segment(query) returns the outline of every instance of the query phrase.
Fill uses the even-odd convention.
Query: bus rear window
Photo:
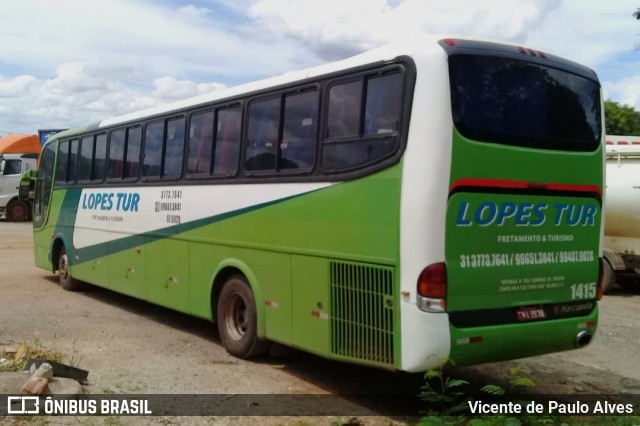
[[[500,57],[469,55],[451,55],[449,60],[452,102],[452,111],[454,124],[461,134],[471,140],[532,148],[571,151],[592,151],[598,147],[601,131],[600,88],[596,81],[568,72],[534,63]]]

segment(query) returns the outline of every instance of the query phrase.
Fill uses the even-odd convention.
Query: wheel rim
[[[14,218],[23,218],[25,214],[25,210],[23,209],[21,205],[18,204],[14,206],[12,210],[12,214]]]
[[[246,315],[247,311],[247,306],[242,296],[236,293],[232,295],[227,306],[224,319],[229,336],[235,340],[241,340],[244,336],[247,329],[248,323]]]

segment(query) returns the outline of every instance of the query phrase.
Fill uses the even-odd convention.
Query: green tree
[[[605,103],[605,110],[606,134],[617,135],[640,135],[640,112],[636,111],[632,106],[626,105],[622,105],[618,102],[607,100]]]

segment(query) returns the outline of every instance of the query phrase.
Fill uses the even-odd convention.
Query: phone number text
[[[557,251],[535,252],[501,253],[469,254],[460,255],[459,259],[461,268],[480,268],[510,266],[519,266],[536,265],[555,264],[572,263],[593,262],[595,258],[594,250],[575,250],[573,251]]]

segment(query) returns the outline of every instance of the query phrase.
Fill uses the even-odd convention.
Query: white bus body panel
[[[412,194],[401,198],[400,225],[400,260],[401,293],[400,313],[402,334],[401,339],[401,369],[410,372],[420,372],[442,365],[449,357],[450,340],[449,321],[447,313],[426,313],[417,308],[417,284],[419,275],[427,265],[445,261],[445,219],[450,175],[453,125],[451,115],[449,78],[446,52],[434,42],[423,56],[412,56],[416,64],[417,74],[412,111],[411,127],[403,160],[402,194]]]

